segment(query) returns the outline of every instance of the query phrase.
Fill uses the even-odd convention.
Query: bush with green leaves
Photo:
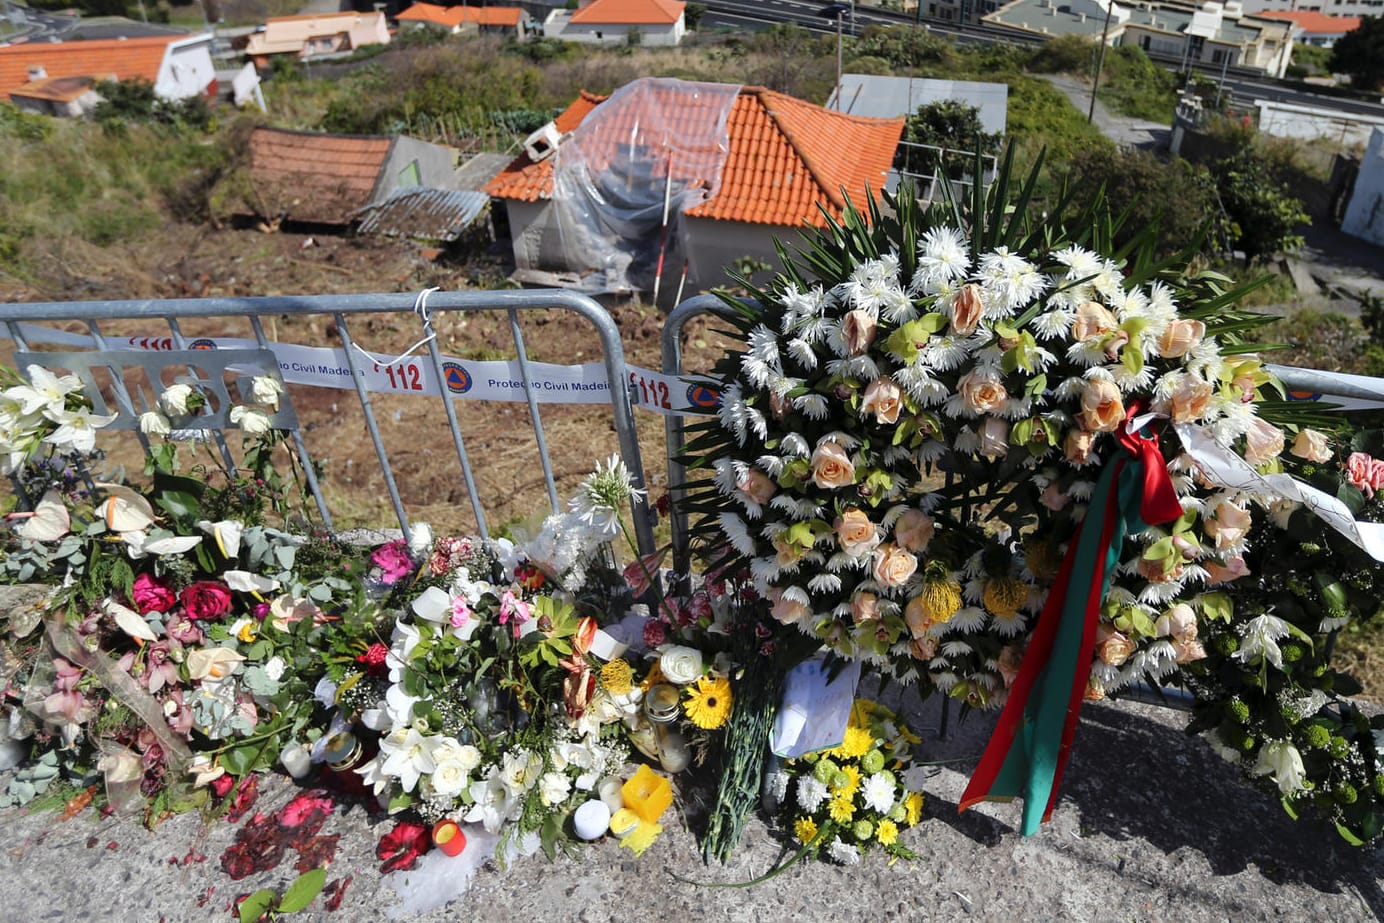
[[[1213,165],[1212,172],[1216,178],[1219,197],[1229,222],[1229,236],[1236,249],[1243,251],[1247,263],[1261,262],[1279,252],[1296,250],[1304,242],[1298,227],[1311,223],[1303,202],[1293,196],[1289,187],[1276,176],[1268,160],[1251,147],[1247,146]]]

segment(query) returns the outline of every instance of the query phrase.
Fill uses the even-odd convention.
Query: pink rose
[[[1180,358],[1200,344],[1205,334],[1205,324],[1199,320],[1179,319],[1170,322],[1157,340],[1157,347],[1159,355],[1165,358]]]
[[[1155,625],[1156,634],[1161,637],[1172,637],[1175,641],[1184,643],[1197,640],[1198,632],[1195,613],[1191,606],[1185,603],[1178,603],[1161,615]]]
[[[222,583],[215,581],[199,581],[188,586],[181,592],[179,599],[188,617],[197,621],[209,621],[218,619],[230,612],[232,599],[229,589]]]
[[[1097,636],[1095,652],[1098,659],[1110,666],[1120,666],[1133,654],[1135,647],[1134,643],[1125,635],[1102,624],[1097,630]]]
[[[1252,523],[1252,516],[1249,511],[1228,502],[1223,501],[1217,505],[1213,517],[1203,521],[1203,527],[1207,535],[1214,539],[1216,550],[1224,550],[1240,543],[1246,536]]]
[[[874,316],[865,310],[856,309],[847,313],[842,323],[842,334],[849,357],[863,355],[869,348],[875,337],[877,329],[877,322]]]
[[[885,544],[876,549],[873,571],[874,578],[881,585],[887,587],[901,586],[913,575],[917,568],[917,558],[905,549],[893,544]]]
[[[371,564],[380,571],[381,580],[387,585],[391,585],[414,571],[414,563],[408,553],[407,543],[402,540],[396,540],[377,547],[371,554]]]
[[[876,527],[867,514],[856,508],[848,508],[835,520],[834,527],[838,544],[844,553],[857,559],[873,550],[880,543]]]
[[[781,589],[777,588],[771,588],[767,595],[771,603],[771,615],[782,624],[790,625],[802,622],[810,616],[811,612],[809,607],[793,600],[785,598]]]
[[[1229,582],[1249,574],[1250,572],[1243,557],[1236,554],[1225,561],[1224,566],[1214,561],[1205,561],[1204,566],[1208,573],[1208,585],[1212,586]]]
[[[878,598],[875,594],[863,592],[855,594],[851,601],[851,605],[853,620],[857,625],[870,621],[877,621],[880,617]]]
[[[1201,418],[1206,414],[1214,390],[1211,384],[1191,374],[1184,374],[1179,377],[1169,398],[1165,409],[1174,423],[1189,422]]]
[[[1077,308],[1071,331],[1072,338],[1081,342],[1113,331],[1117,326],[1117,321],[1111,312],[1096,302],[1086,301]]]
[[[836,489],[851,485],[855,480],[855,470],[854,465],[846,451],[838,444],[829,440],[824,440],[818,445],[811,458],[812,482],[821,489]]]
[[[1364,492],[1366,496],[1372,498],[1377,490],[1384,486],[1384,462],[1374,459],[1366,453],[1355,452],[1348,457],[1346,463],[1346,476],[1349,483]]]
[[[876,379],[869,384],[865,390],[861,407],[861,414],[873,413],[878,423],[888,425],[896,424],[902,405],[902,389],[889,377],[885,376]]]
[[[146,573],[141,573],[134,580],[132,590],[132,601],[135,609],[141,614],[152,612],[168,613],[176,602],[177,598],[172,588],[165,581]]]

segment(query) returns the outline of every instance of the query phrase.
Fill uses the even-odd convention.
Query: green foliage
[[[948,149],[942,156],[942,169],[948,177],[958,178],[971,168],[977,144],[985,154],[998,151],[1002,135],[983,131],[977,108],[959,100],[941,100],[921,105],[905,122],[903,141]],[[937,152],[901,147],[896,157],[896,164],[913,173],[931,172]]]
[[[321,867],[302,873],[280,896],[275,890],[268,888],[252,893],[238,904],[238,913],[241,923],[254,923],[265,920],[277,920],[282,914],[294,913],[306,909],[321,892],[325,884],[326,870]]]
[[[1302,236],[1295,231],[1300,225],[1311,223],[1302,201],[1292,196],[1291,191],[1274,173],[1268,160],[1251,147],[1245,147],[1234,154],[1217,162],[1212,168],[1222,205],[1229,221],[1229,237],[1236,248],[1244,251],[1247,264],[1263,260],[1278,252],[1296,250],[1302,243]]]
[[[13,138],[25,141],[44,141],[53,133],[53,120],[42,116],[27,113],[9,101],[0,101],[0,136]]]
[[[1078,111],[1063,93],[1045,79],[1023,75],[1009,77],[1009,113],[1007,123],[1008,134],[1023,143],[1046,147],[1050,161],[1059,162],[1069,160],[1080,151],[1113,147],[1112,143],[1087,121],[1084,113]]]
[[[684,9],[684,20],[687,29],[696,31],[702,18],[707,11],[707,6],[701,3],[689,2]]]
[[[215,128],[215,119],[205,99],[200,96],[194,96],[179,100],[167,100],[155,96],[153,84],[141,78],[114,81],[108,81],[100,85],[101,101],[93,112],[94,119],[109,130],[121,130],[131,122],[140,122],[169,126],[176,129],[206,132]]]
[[[1102,84],[1099,95],[1104,102],[1121,115],[1165,123],[1171,122],[1176,102],[1174,76],[1166,69],[1153,63],[1138,45],[1123,45],[1107,50],[1103,65]]]
[[[1028,64],[1028,69],[1035,73],[1068,73],[1086,75],[1092,71],[1095,59],[1096,43],[1086,36],[1080,35],[1068,35],[1053,38],[1044,43],[1032,57]]]
[[[1292,52],[1292,65],[1302,68],[1304,75],[1331,74],[1331,61],[1334,49],[1303,43],[1295,43]]]
[[[1336,41],[1331,51],[1330,68],[1331,72],[1349,74],[1353,86],[1369,91],[1378,88],[1384,80],[1384,18],[1377,16],[1367,16],[1362,18],[1359,26]]]
[[[949,41],[922,28],[914,26],[868,27],[859,39],[852,43],[852,56],[869,56],[883,59],[896,69],[902,71],[930,66],[949,66],[957,63],[958,51]]]

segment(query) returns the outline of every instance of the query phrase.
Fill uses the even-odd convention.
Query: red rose
[[[177,598],[172,588],[165,582],[146,573],[142,573],[133,581],[132,594],[132,601],[136,610],[141,614],[152,612],[170,612]]]
[[[183,590],[179,597],[188,617],[193,620],[208,621],[218,619],[229,612],[231,608],[231,592],[223,583],[212,581],[200,581],[190,585]]]
[[[355,657],[356,661],[364,665],[368,674],[372,676],[379,676],[387,673],[386,659],[389,653],[389,648],[378,642],[371,644],[365,652]]]

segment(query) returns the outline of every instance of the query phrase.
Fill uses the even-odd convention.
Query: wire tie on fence
[[[402,353],[391,359],[386,359],[375,355],[366,350],[353,340],[351,344],[353,348],[372,362],[380,366],[390,366],[400,362],[409,357],[422,347],[436,339],[436,332],[431,329],[431,317],[426,304],[428,295],[441,289],[435,286],[422,289],[416,297],[413,310],[419,318],[421,323],[430,331],[426,336],[416,342]]]

